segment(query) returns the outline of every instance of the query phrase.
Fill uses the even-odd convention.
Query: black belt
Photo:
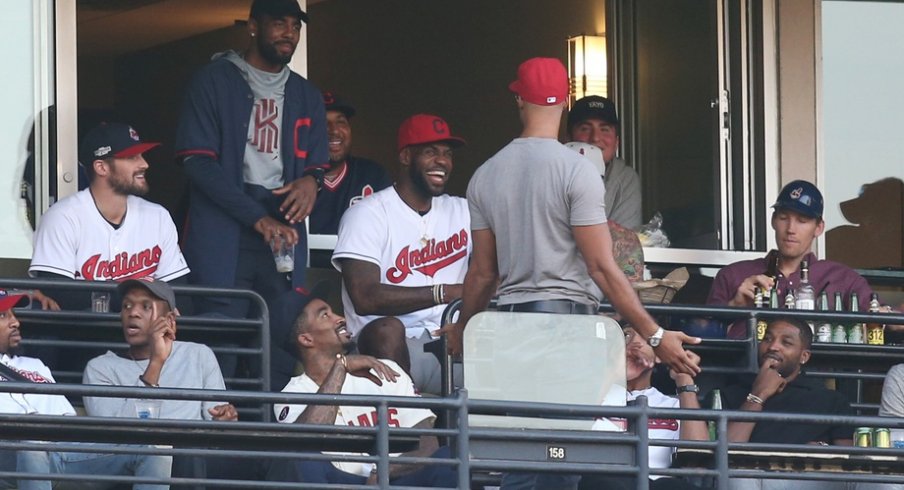
[[[518,312],[531,312],[561,314],[571,314],[594,315],[598,314],[598,307],[568,300],[541,300],[515,304],[501,305],[497,307],[497,311]]]

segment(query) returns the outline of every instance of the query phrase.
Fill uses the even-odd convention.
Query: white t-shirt
[[[470,218],[466,199],[444,195],[433,198],[430,211],[422,216],[403,202],[393,186],[374,194],[346,211],[340,222],[337,244],[332,257],[333,266],[341,272],[341,259],[354,259],[373,263],[379,267],[381,284],[410,287],[431,286],[435,284],[459,284],[463,282],[472,248],[470,237]],[[402,315],[395,315],[405,325],[408,337],[419,337],[425,328],[431,331],[439,327],[445,305],[438,305]],[[357,314],[345,287],[342,292],[343,305],[349,330],[355,335],[369,322],[384,315],[361,316]]]
[[[148,277],[158,280],[169,281],[189,273],[189,269],[179,247],[176,228],[168,212],[161,206],[136,196],[128,196],[126,216],[117,230],[98,211],[89,189],[85,189],[54,204],[43,217],[35,236],[35,247],[29,270],[32,275],[39,271],[53,273],[74,279],[100,281],[135,279]]]
[[[665,419],[649,418],[648,423],[648,439],[669,440],[678,440],[680,436],[680,421],[676,419]],[[649,407],[662,408],[679,408],[679,399],[665,395],[655,388],[651,387],[643,390],[628,391],[626,399],[630,402],[642,395],[647,396]],[[649,468],[670,468],[674,448],[649,445]],[[613,430],[609,428],[614,422],[604,419],[599,419],[592,425],[592,430]],[[650,479],[658,479],[662,475],[651,475]]]
[[[405,396],[416,397],[413,382],[395,362],[383,358],[381,361],[400,374],[396,382],[383,381],[383,385],[379,386],[368,379],[347,375],[339,394],[354,395]],[[377,412],[375,407],[355,406],[340,406],[334,424],[340,426],[364,426],[371,427],[377,425]],[[392,427],[410,428],[424,420],[436,418],[433,412],[427,409],[404,407],[388,407],[389,418],[388,425]],[[282,392],[291,393],[316,393],[320,388],[306,373],[291,379]],[[274,404],[274,412],[279,423],[294,423],[305,409],[306,405]],[[369,463],[351,462],[339,462],[333,461],[332,465],[345,472],[368,477],[373,466]],[[332,453],[324,452],[324,454],[361,454],[359,453]]]
[[[9,414],[69,415],[77,414],[69,401],[62,395],[27,394],[0,392],[0,413]],[[11,357],[3,353],[0,357],[0,363],[16,371],[33,382],[40,383],[55,383],[54,379],[49,368],[40,359],[18,356]]]

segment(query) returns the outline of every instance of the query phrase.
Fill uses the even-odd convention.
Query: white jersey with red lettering
[[[381,387],[377,385],[371,380],[357,376],[347,375],[340,392],[344,395],[367,395],[416,397],[413,382],[397,364],[390,360],[382,359],[381,361],[400,375],[394,383],[384,379]],[[339,406],[334,425],[345,426],[358,426],[373,427],[378,425],[377,411],[375,407],[355,406]],[[410,428],[425,420],[435,418],[433,412],[427,409],[408,407],[388,407],[388,427]],[[281,392],[288,393],[316,393],[320,387],[305,374],[292,378]],[[294,423],[305,409],[307,405],[274,404],[274,412],[279,423]],[[368,476],[374,464],[355,462],[332,462],[337,468],[348,473],[364,476]],[[324,454],[352,454],[350,453],[328,453]]]
[[[161,206],[136,196],[128,196],[126,214],[120,226],[116,229],[99,213],[89,189],[85,189],[54,204],[43,217],[35,236],[35,247],[28,273],[47,272],[75,279],[101,281],[146,278],[169,281],[189,273],[189,269],[179,247],[176,228],[168,212]]]
[[[341,272],[343,259],[354,259],[373,263],[379,267],[381,284],[409,287],[431,286],[435,284],[461,284],[465,276],[472,247],[470,236],[470,218],[467,201],[463,198],[446,195],[433,197],[430,210],[422,216],[407,205],[392,185],[348,209],[341,219],[337,243],[332,258],[333,265]],[[438,305],[402,315],[396,315],[405,326],[408,336],[419,337],[425,328],[431,331],[439,327],[445,305]],[[357,314],[344,286],[342,300],[349,331],[355,335],[370,321],[385,315],[362,316]]]

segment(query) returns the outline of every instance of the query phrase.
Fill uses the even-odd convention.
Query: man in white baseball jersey
[[[391,396],[417,396],[412,381],[397,364],[390,360],[379,360],[370,356],[347,354],[353,343],[344,318],[334,313],[328,304],[317,298],[309,298],[295,321],[293,335],[299,356],[304,368],[304,374],[291,379],[282,391],[289,393],[345,394]],[[375,426],[378,422],[376,407],[324,405],[296,405],[276,404],[273,409],[280,423],[331,424],[341,426]],[[296,478],[306,483],[377,484],[377,476],[375,464],[352,462],[299,461],[295,463]],[[450,466],[411,464],[389,464],[389,476],[391,484],[403,486],[456,487],[456,475]],[[432,429],[435,416],[429,409],[406,407],[388,407],[388,426],[393,427]],[[407,457],[449,457],[448,448],[440,448],[435,436],[421,436],[418,448],[403,455]]]
[[[396,331],[384,322],[377,322],[367,328],[380,328],[385,350],[371,354],[396,360],[410,374],[421,392],[440,393],[440,365],[435,355],[424,352],[423,345],[431,340],[430,333],[440,326],[442,313],[446,304],[460,297],[471,249],[469,212],[465,199],[443,194],[453,167],[453,149],[464,144],[464,139],[453,136],[446,121],[435,115],[419,114],[406,119],[399,128],[398,147],[401,169],[394,185],[351,207],[342,218],[332,262],[342,275],[343,283],[342,298],[351,333],[357,336],[366,325],[382,316],[395,316],[404,324],[407,342],[401,343],[401,331]],[[407,349],[410,356],[410,371],[399,353]]]
[[[90,130],[82,142],[79,158],[91,180],[89,187],[56,203],[43,217],[35,237],[35,249],[29,269],[31,276],[96,281],[116,281],[145,278],[170,282],[190,272],[179,248],[176,228],[169,213],[161,206],[140,198],[149,191],[145,175],[149,165],[142,155],[160,143],[143,142],[133,127],[120,123],[104,123]],[[90,304],[83,294],[55,293],[63,308],[84,309]]]

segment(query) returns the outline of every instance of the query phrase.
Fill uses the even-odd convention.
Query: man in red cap
[[[464,145],[464,140],[452,134],[446,121],[435,115],[417,114],[404,121],[398,131],[398,147],[401,169],[394,185],[351,207],[342,218],[332,262],[342,275],[344,287],[342,297],[349,330],[354,335],[372,335],[371,329],[396,330],[396,322],[376,322],[364,329],[365,325],[383,316],[397,316],[405,327],[405,331],[379,332],[381,352],[367,352],[376,357],[396,360],[412,377],[421,392],[438,393],[441,387],[438,358],[422,349],[431,338],[430,332],[439,327],[445,304],[461,297],[463,281],[471,248],[467,202],[462,198],[445,195],[445,187],[453,168],[453,149]],[[411,363],[407,367],[404,350],[408,347]]]
[[[187,276],[189,269],[179,247],[176,228],[168,211],[164,207],[141,198],[149,191],[146,176],[148,164],[143,155],[160,144],[142,141],[135,129],[123,123],[104,123],[89,131],[81,143],[79,159],[90,179],[89,187],[54,204],[43,217],[35,235],[35,249],[29,269],[31,276],[97,281],[117,281],[140,278],[169,281]],[[57,292],[52,295],[67,309],[84,309],[91,306],[87,293]]]

